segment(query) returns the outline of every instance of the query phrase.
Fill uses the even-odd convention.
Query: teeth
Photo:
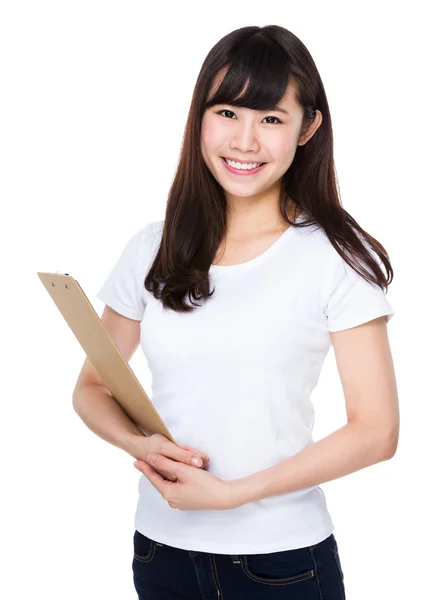
[[[260,162],[262,163],[247,163],[249,164],[231,161],[225,158],[224,159],[227,163],[228,164],[234,168],[241,170],[249,170],[258,167],[264,163]]]

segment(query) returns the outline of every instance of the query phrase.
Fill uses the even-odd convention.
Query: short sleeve
[[[379,285],[368,282],[341,257],[339,259],[326,288],[324,313],[326,317],[328,330],[334,332],[354,327],[381,316],[387,316],[387,323],[393,317],[394,311],[388,300],[384,291]]]
[[[143,240],[146,228],[146,226],[135,233],[126,244],[103,284],[97,293],[96,297],[117,312],[129,318],[142,321],[146,304],[144,283],[145,273],[142,269],[143,245]]]

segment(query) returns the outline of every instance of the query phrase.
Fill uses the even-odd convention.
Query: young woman
[[[229,33],[212,48],[205,60],[195,86],[179,163],[162,221],[147,223],[132,236],[97,295],[107,305],[102,318],[128,360],[140,342],[152,374],[152,402],[179,445],[158,434],[145,437],[112,399],[92,366],[86,361],[77,386],[79,414],[100,435],[138,459],[135,465],[141,472],[134,536],[133,577],[139,600],[219,598],[231,600],[268,599],[337,600],[345,598],[344,579],[334,528],[320,484],[393,457],[397,447],[399,424],[397,393],[386,325],[394,313],[384,293],[394,274],[385,249],[342,208],[337,191],[330,112],[322,82],[308,50],[290,31],[278,26],[247,27]],[[310,398],[331,345],[334,350],[346,400],[347,424],[315,444],[313,440],[314,411]],[[96,422],[86,393],[96,397]],[[204,460],[202,467],[190,462],[195,454]],[[385,276],[373,252],[385,267]]]

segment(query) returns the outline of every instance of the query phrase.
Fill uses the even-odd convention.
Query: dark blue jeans
[[[133,579],[139,600],[274,600],[345,600],[344,579],[336,540],[333,534],[318,544],[308,547],[264,554],[229,555],[179,549],[153,540],[135,530],[134,537]]]

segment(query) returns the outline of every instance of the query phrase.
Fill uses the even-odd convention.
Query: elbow
[[[398,446],[399,434],[399,429],[395,429],[385,437],[385,441],[383,443],[384,460],[388,460],[393,458],[397,451]]]
[[[372,464],[391,459],[396,453],[398,445],[399,435],[399,425],[391,427],[387,426],[361,422],[348,420],[348,423],[355,423],[356,427],[360,427],[361,431],[361,439],[366,440],[371,453]]]
[[[78,415],[78,403],[79,397],[76,389],[73,393],[72,398],[72,405],[74,410]]]

